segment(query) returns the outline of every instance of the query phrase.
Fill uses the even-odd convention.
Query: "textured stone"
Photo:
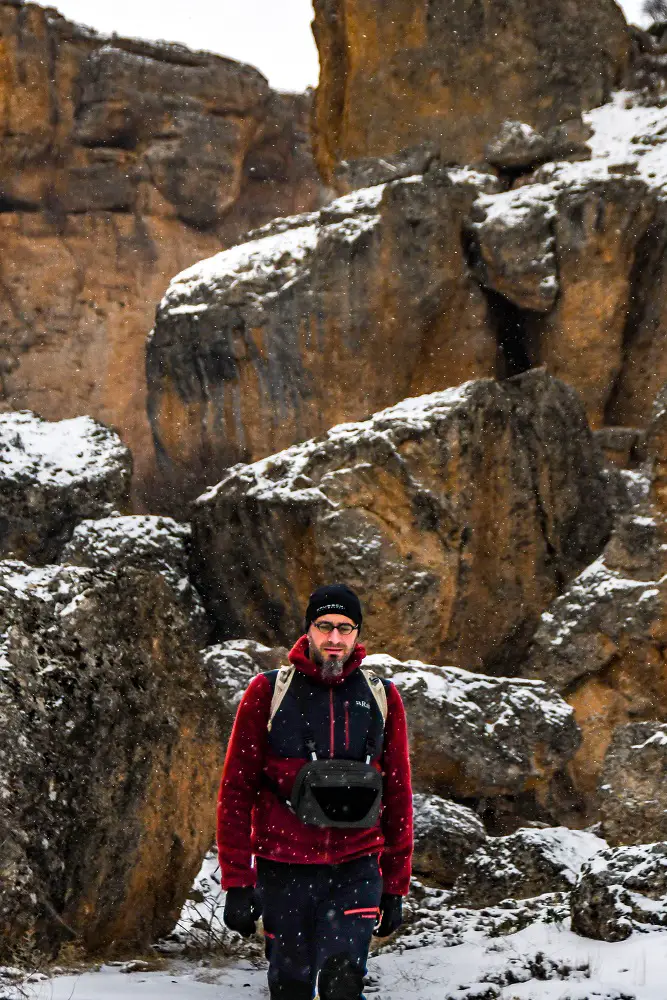
[[[477,908],[495,905],[505,899],[524,899],[548,893],[569,891],[574,885],[584,862],[607,846],[604,840],[590,833],[561,827],[540,829],[523,828],[506,837],[490,838],[467,858],[454,887],[454,897],[457,904]]]
[[[585,142],[591,136],[591,129],[578,118],[554,127],[544,135],[522,122],[508,121],[503,124],[497,137],[488,144],[485,151],[486,160],[501,171],[516,173],[528,170],[544,162],[566,159],[589,159],[592,152]]]
[[[77,523],[87,518],[101,516],[128,500],[132,457],[114,432],[87,417],[50,423],[29,412],[0,414],[0,554],[44,563],[54,560],[71,535]]]
[[[299,634],[309,592],[323,579],[344,579],[359,592],[365,607],[364,633],[369,644],[404,659],[414,657],[500,673],[530,636],[546,603],[602,547],[610,529],[610,513],[599,451],[595,448],[577,397],[566,387],[538,370],[501,384],[485,380],[404,402],[361,423],[336,427],[324,436],[255,464],[235,467],[220,484],[198,500],[194,513],[194,580],[222,635],[249,635],[268,644],[289,643]]]
[[[615,731],[605,758],[600,780],[600,814],[603,834],[611,845],[642,844],[667,840],[667,790],[665,786],[665,775],[667,771],[667,723],[641,722],[618,727]]]
[[[414,797],[414,843],[413,870],[418,876],[432,879],[440,886],[451,886],[456,879],[466,858],[486,840],[486,834],[483,823],[472,809],[436,795],[428,795],[417,793]]]
[[[124,565],[116,570],[53,566],[34,568],[17,561],[0,562],[0,730],[0,929],[0,962],[23,944],[54,955],[67,939],[95,953],[142,949],[172,929],[210,842],[221,753],[214,716],[202,708],[213,696],[201,665],[188,614],[161,573]]]
[[[89,414],[116,427],[135,457],[134,501],[139,509],[154,509],[160,498],[153,445],[146,415],[144,362],[145,338],[153,322],[155,306],[173,274],[237,241],[242,233],[279,215],[308,210],[320,204],[322,188],[313,165],[308,142],[310,96],[275,94],[258,71],[230,60],[172,45],[100,37],[63,19],[54,9],[0,1],[0,257],[0,409],[30,408],[51,420]]]
[[[154,516],[113,516],[94,520],[85,520],[76,527],[70,540],[61,553],[59,561],[66,564],[105,570],[117,570],[123,567],[132,567],[153,573],[160,573],[167,581],[175,598],[188,610],[193,628],[204,642],[208,629],[202,603],[188,576],[188,565],[191,535],[191,528],[168,517]]]
[[[627,939],[636,926],[650,925],[667,927],[667,843],[660,842],[641,846],[611,848],[594,857],[583,866],[581,874],[571,896],[571,911],[572,929],[580,935],[604,941],[619,941]]]
[[[337,200],[316,215],[278,221],[248,242],[175,277],[159,309],[147,353],[148,407],[163,475],[182,496],[210,484],[232,463],[256,459],[328,429],[342,420],[358,419],[401,398],[495,373],[497,342],[489,323],[483,294],[469,273],[463,251],[463,222],[480,185],[488,185],[488,175],[437,170],[426,176],[374,187]]]
[[[555,0],[546,13],[529,0],[477,0],[473,4],[390,1],[380,7],[371,0],[315,0],[314,32],[320,54],[321,74],[315,113],[315,148],[318,165],[328,182],[336,181],[340,162],[396,154],[425,143],[434,144],[448,162],[467,163],[482,160],[487,143],[494,139],[504,121],[517,118],[539,131],[557,126],[604,101],[624,76],[631,40],[620,10],[611,0],[593,0],[575,12],[568,0]]]
[[[539,799],[547,799],[549,781],[568,761],[578,746],[579,734],[570,706],[543,682],[492,677],[456,668],[426,665],[414,659],[403,663],[384,653],[366,657],[365,665],[397,684],[405,705],[411,740],[413,782],[416,791],[461,799],[497,798],[530,792]]]

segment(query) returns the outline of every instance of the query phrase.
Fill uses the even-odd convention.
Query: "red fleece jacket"
[[[223,888],[254,885],[256,873],[252,861],[253,855],[275,861],[308,864],[335,864],[372,854],[379,854],[384,892],[405,895],[409,887],[413,841],[412,799],[406,718],[401,698],[393,683],[387,689],[388,708],[381,765],[384,778],[383,808],[379,824],[369,829],[320,828],[302,823],[262,781],[263,772],[276,782],[285,796],[289,797],[295,777],[307,759],[280,757],[271,753],[267,745],[267,731],[272,693],[270,682],[265,675],[258,675],[250,683],[240,703],[227,750],[218,800],[217,841]],[[296,669],[323,683],[318,668],[307,656],[308,640],[303,635],[288,656]],[[341,676],[326,683],[339,684],[359,666],[365,655],[364,646],[357,645]]]

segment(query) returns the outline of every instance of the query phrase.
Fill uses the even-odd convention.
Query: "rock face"
[[[635,925],[667,926],[667,843],[661,842],[634,847],[622,847],[603,851],[585,864],[571,896],[572,929],[578,934],[604,941],[621,941],[629,937]]]
[[[309,97],[276,95],[258,71],[233,61],[172,45],[103,38],[66,21],[53,9],[5,0],[0,3],[1,69],[0,238],[3,266],[0,300],[2,407],[8,409],[32,408],[51,419],[88,413],[117,427],[136,457],[136,501],[154,486],[154,454],[145,412],[144,343],[159,299],[170,277],[195,261],[237,241],[242,233],[280,214],[312,209],[320,203],[321,192],[308,147]]]
[[[468,856],[454,887],[454,897],[457,904],[477,908],[495,905],[505,899],[522,899],[555,892],[566,892],[574,887],[583,863],[607,847],[605,841],[587,832],[557,827],[542,829],[523,828],[506,837],[490,838],[475,851]]]
[[[451,886],[459,874],[467,857],[477,849],[486,839],[484,825],[473,810],[438,796],[418,793],[414,795],[414,843],[413,870],[417,876],[425,876],[434,880],[441,886]]]
[[[489,325],[484,297],[468,270],[463,250],[463,225],[479,185],[494,187],[493,176],[437,171],[430,176],[375,187],[334,202],[319,213],[276,222],[246,243],[176,276],[159,308],[147,351],[149,411],[163,477],[192,496],[236,461],[251,461],[323,432],[341,420],[361,418],[400,399],[496,372],[496,339]]]
[[[499,672],[529,637],[545,604],[601,547],[610,529],[610,510],[599,457],[577,399],[568,388],[538,371],[501,384],[483,380],[399,404],[362,423],[335,427],[327,435],[253,465],[235,467],[220,484],[197,501],[194,518],[195,581],[222,634],[250,635],[269,644],[290,643],[300,634],[308,594],[324,577],[344,579],[359,592],[365,608],[365,641],[404,659],[414,657]]]
[[[603,834],[611,845],[643,844],[667,840],[667,792],[665,788],[665,775],[667,771],[667,724],[644,722],[621,726],[616,729],[605,758],[600,781],[600,811]]]
[[[344,183],[346,170],[359,159],[399,156],[417,146],[432,146],[447,162],[466,163],[482,160],[485,148],[506,120],[516,118],[540,131],[558,126],[606,100],[611,90],[622,81],[631,41],[621,11],[612,0],[595,0],[575,10],[567,0],[552,2],[547,15],[528,0],[511,0],[501,5],[489,0],[463,4],[392,0],[380,8],[371,0],[315,0],[314,31],[320,55],[321,73],[315,112],[315,150],[320,171],[329,182]]]
[[[29,412],[0,414],[0,555],[27,559],[39,563],[54,561],[78,522],[86,518],[102,516],[128,500],[131,474],[131,456],[117,435],[102,425],[86,417],[50,423]]]
[[[574,708],[582,733],[582,746],[567,769],[574,787],[584,804],[584,819],[595,815],[597,789],[603,762],[617,726],[644,720],[667,721],[667,677],[663,654],[667,616],[665,520],[648,496],[648,482],[644,479],[644,491],[639,493],[639,502],[619,520],[604,553],[572,582],[543,615],[520,673],[524,676],[541,678],[556,686]]]
[[[561,770],[578,747],[579,735],[570,706],[542,682],[490,677],[455,668],[426,665],[418,661],[399,662],[383,653],[366,657],[365,665],[397,684],[405,705],[410,734],[413,783],[416,790],[466,800],[530,797],[548,807],[549,783],[555,772]],[[489,824],[496,824],[505,804],[497,801],[487,803]]]
[[[210,695],[187,614],[161,573],[123,565],[115,570],[52,566],[35,569],[15,560],[0,563],[2,649],[0,659],[0,871],[0,958],[31,938],[38,949],[55,954],[63,941],[73,938],[90,951],[145,947],[172,927],[210,841],[221,752],[214,718],[201,709]]]

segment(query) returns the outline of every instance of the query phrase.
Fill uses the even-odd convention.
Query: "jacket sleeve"
[[[256,873],[252,865],[251,844],[252,811],[260,785],[266,750],[267,729],[272,693],[270,682],[264,675],[257,675],[249,684],[238,707],[225,759],[217,806],[217,844],[223,889],[255,885]]]
[[[394,684],[390,682],[387,686],[388,713],[385,728],[383,762],[384,784],[382,826],[385,842],[380,858],[380,865],[383,878],[383,892],[405,896],[409,890],[413,844],[413,813],[408,738],[405,712],[401,697]]]

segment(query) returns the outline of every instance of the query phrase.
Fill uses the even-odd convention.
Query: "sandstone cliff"
[[[258,71],[232,61],[172,45],[154,45],[118,38],[106,39],[66,21],[55,10],[3,0],[0,4],[0,258],[0,406],[6,410],[30,407],[50,419],[90,414],[115,426],[135,456],[137,503],[153,483],[153,449],[145,411],[144,344],[158,302],[171,276],[197,260],[237,241],[243,232],[281,214],[310,209],[319,203],[321,187],[311,162],[308,134],[309,98],[275,94]]]
[[[428,0],[392,0],[379,6],[374,0],[315,0],[314,31],[320,54],[321,76],[317,97],[314,134],[318,166],[329,183],[354,183],[354,172],[366,158],[403,157],[421,146],[440,154],[445,162],[462,164],[483,160],[485,149],[506,119],[518,119],[540,130],[559,126],[607,100],[612,88],[622,81],[631,42],[621,11],[612,0],[589,0],[584,4],[553,0],[547,7],[525,0],[432,3]]]

